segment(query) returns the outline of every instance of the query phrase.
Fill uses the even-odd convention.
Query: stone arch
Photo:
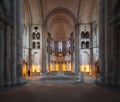
[[[27,28],[26,24],[23,24],[23,32],[26,32],[26,37],[27,35]]]
[[[34,52],[32,56],[32,64],[38,66],[40,65],[40,56],[39,52]]]
[[[82,31],[81,36],[82,39],[86,38],[85,37],[85,33],[86,32]]]
[[[89,33],[88,30],[85,34],[85,38],[89,39]]]
[[[68,9],[61,7],[60,7],[53,9],[46,17],[44,23],[45,31],[49,31],[52,35],[53,36],[57,39],[59,40],[63,38],[65,39],[63,40],[68,39],[70,39],[67,37],[70,37],[70,33],[73,32],[75,23],[76,23],[76,18],[74,14],[70,11]]]
[[[23,49],[26,49],[28,43],[27,39],[28,37],[27,28],[27,27],[24,23],[23,28],[23,35],[22,39]]]
[[[29,3],[28,0],[24,0],[24,4],[23,2],[24,6],[23,4],[23,10],[24,12],[27,16],[27,22],[25,23],[29,23],[31,26],[32,22],[32,16]],[[25,18],[24,17],[24,19],[25,19]]]
[[[73,22],[76,23],[76,18],[74,14],[70,11],[68,9],[61,7],[60,7],[53,9],[46,17],[44,23],[44,25],[47,25],[48,20],[54,15],[60,13],[66,14],[70,17],[71,17]]]
[[[89,48],[89,41],[87,41],[86,44],[86,48]]]
[[[84,41],[82,41],[81,44],[81,48],[84,49],[86,48],[86,45]]]
[[[97,20],[97,13],[96,13],[98,8],[97,4],[97,0],[93,0],[92,7],[91,5],[91,10],[89,16],[89,21],[92,22],[96,20]]]

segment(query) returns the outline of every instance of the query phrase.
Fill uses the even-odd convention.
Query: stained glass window
[[[62,52],[62,42],[59,42],[58,45],[58,52]]]

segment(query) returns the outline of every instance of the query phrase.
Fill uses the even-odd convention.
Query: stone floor
[[[107,88],[102,86],[98,86],[92,83],[82,83],[76,82],[78,83],[73,83],[55,82],[41,82],[39,79],[39,77],[30,77],[26,79],[28,80],[27,84],[15,87],[5,89],[0,91],[0,102],[120,102],[120,92],[119,88]]]

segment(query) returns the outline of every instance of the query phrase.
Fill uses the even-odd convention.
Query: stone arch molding
[[[74,27],[76,23],[76,17],[69,9],[61,7],[57,7],[59,8],[55,8],[49,12],[45,19],[44,23],[45,31],[52,33],[52,38],[54,35],[54,39],[58,40],[62,40],[69,39],[70,35],[70,33],[74,31]],[[61,27],[58,27],[59,26]],[[57,29],[59,30],[56,30]]]
[[[72,12],[65,8],[61,7],[57,8],[54,9],[50,12],[48,14],[45,18],[44,25],[47,27],[49,20],[55,15],[59,14],[63,14],[69,17],[69,19],[70,17],[75,26],[76,21],[76,17],[75,16]]]

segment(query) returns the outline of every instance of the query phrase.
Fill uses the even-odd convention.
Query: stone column
[[[114,5],[112,11],[113,11],[112,14],[113,18],[112,19],[112,27],[111,25],[112,29],[112,63],[113,61],[112,65],[113,64],[112,68],[113,66],[112,70],[113,68],[112,73],[112,85],[114,86],[118,86],[119,84],[119,70],[120,72],[119,68],[120,70],[119,65],[119,50],[120,46],[119,39],[120,41],[119,37],[119,33],[120,34],[118,29],[120,29],[119,23],[119,19],[118,19],[120,14],[119,11],[120,11],[119,7],[120,1],[118,0],[114,1],[116,2],[111,1]]]
[[[56,60],[55,62],[55,72],[56,70]]]
[[[67,62],[65,60],[65,71],[67,71]]]
[[[50,58],[50,54],[46,54],[48,55],[48,68],[50,71],[50,65],[51,63]]]
[[[70,70],[70,61],[68,61],[68,70]]]
[[[16,85],[17,81],[16,76],[16,0],[11,0],[10,2],[11,6],[10,4],[11,8],[11,9],[10,13],[11,11],[10,16],[11,14],[10,18],[12,26],[11,27],[11,52],[10,56],[11,60],[10,58],[11,67],[10,65],[11,69],[10,71],[11,73],[11,83],[12,85]]]
[[[30,44],[29,46],[29,56],[28,67],[27,71],[30,70],[30,75],[32,75],[32,50]],[[28,42],[30,43],[30,41]],[[32,41],[32,40],[31,39],[31,41]]]
[[[110,23],[111,17],[111,0],[105,0],[105,56],[106,54],[105,59],[105,69],[106,67],[105,72],[105,83],[106,85],[110,85],[111,83],[111,73],[110,69],[111,65],[111,54],[112,56],[111,51],[111,28],[109,27],[111,27]]]
[[[98,8],[99,16],[98,14],[99,19],[98,17],[99,25],[99,78],[97,79],[97,83],[102,84],[104,84],[105,76],[105,0],[98,0]]]
[[[66,72],[68,69],[68,61],[66,61]]]
[[[5,0],[3,4],[4,8],[3,7],[4,11],[4,16],[5,16],[4,20],[5,18],[4,27],[5,25],[4,30],[4,72],[5,86],[10,86],[11,84],[10,76],[11,78],[10,73],[10,25],[11,27],[10,22],[10,1],[6,0]]]
[[[47,65],[46,67],[47,63],[47,54],[48,56],[47,51],[47,31],[45,34],[46,29],[43,29],[43,30],[42,34],[43,32],[42,37],[42,72],[43,74],[46,73],[46,69]]]
[[[1,0],[0,7],[1,5],[1,9],[3,13],[4,17],[0,17],[2,18],[0,21],[0,33],[1,31],[0,38],[0,42],[1,40],[0,45],[1,45],[0,48],[0,86],[4,86],[5,85],[6,73],[6,65],[5,64],[6,60],[5,55],[6,57],[6,34],[7,36],[6,32],[7,28],[7,25],[8,21],[7,23],[8,17],[7,19],[8,15],[9,14],[5,14],[8,13],[7,8],[6,10],[5,4],[3,0]],[[6,19],[3,18],[6,17]]]
[[[55,62],[53,60],[52,66],[53,64],[52,68],[53,66],[53,72],[55,69]]]
[[[93,48],[92,46],[93,50],[93,63],[92,74],[95,75],[95,67],[96,57],[97,45],[97,23],[95,22],[93,22]]]
[[[4,22],[0,21],[0,33],[1,31],[0,38],[0,86],[4,86]]]
[[[17,41],[17,61],[16,59],[17,63],[17,83],[20,84],[22,83],[21,77],[22,75],[22,32],[23,34],[22,29],[22,25],[23,27],[22,22],[22,18],[23,20],[22,15],[22,10],[23,12],[22,4],[22,0],[17,0],[16,5],[16,31],[17,37],[16,35],[17,39],[16,37]]]
[[[93,31],[94,27],[93,23],[91,23],[90,26],[90,36],[89,34],[90,38],[90,59],[89,60],[91,61],[89,61],[91,73],[93,74],[93,37],[94,29]]]
[[[52,72],[54,69],[54,62],[52,60]]]
[[[27,73],[29,69],[30,70],[30,74],[31,76],[33,74],[32,69],[32,36],[31,35],[32,29],[31,25],[32,26],[30,22],[29,25],[29,38],[28,36],[29,42],[28,47],[29,47],[28,51],[29,55],[28,64],[27,68],[28,66],[27,71]]]
[[[119,72],[117,72],[118,70],[117,66],[118,68],[117,63],[118,65],[117,60],[117,37],[116,30],[117,32],[116,26],[116,22],[113,22],[112,25],[112,85],[115,86],[119,83],[117,83],[118,81],[117,73]]]
[[[119,46],[118,49],[119,47],[118,53],[119,57],[118,55],[118,69],[119,67],[118,72],[118,83],[120,87],[120,45],[117,46]],[[120,39],[120,28],[118,28],[118,39]],[[118,40],[119,45],[120,44],[120,40]]]
[[[71,60],[69,63],[70,67],[70,72],[71,70]],[[78,73],[78,72],[77,71],[77,73]]]
[[[73,61],[74,63],[73,52],[71,55],[71,62],[72,72],[73,70]]]
[[[79,29],[80,25],[78,24],[76,24],[75,27],[75,73],[77,73],[78,74],[80,70],[78,69],[80,68],[79,61]]]
[[[5,27],[4,32],[5,36],[4,37],[4,52],[5,50],[4,55],[4,61],[5,59],[4,64],[4,74],[5,82],[5,86],[10,86],[11,85],[10,76],[10,26],[7,24]]]

